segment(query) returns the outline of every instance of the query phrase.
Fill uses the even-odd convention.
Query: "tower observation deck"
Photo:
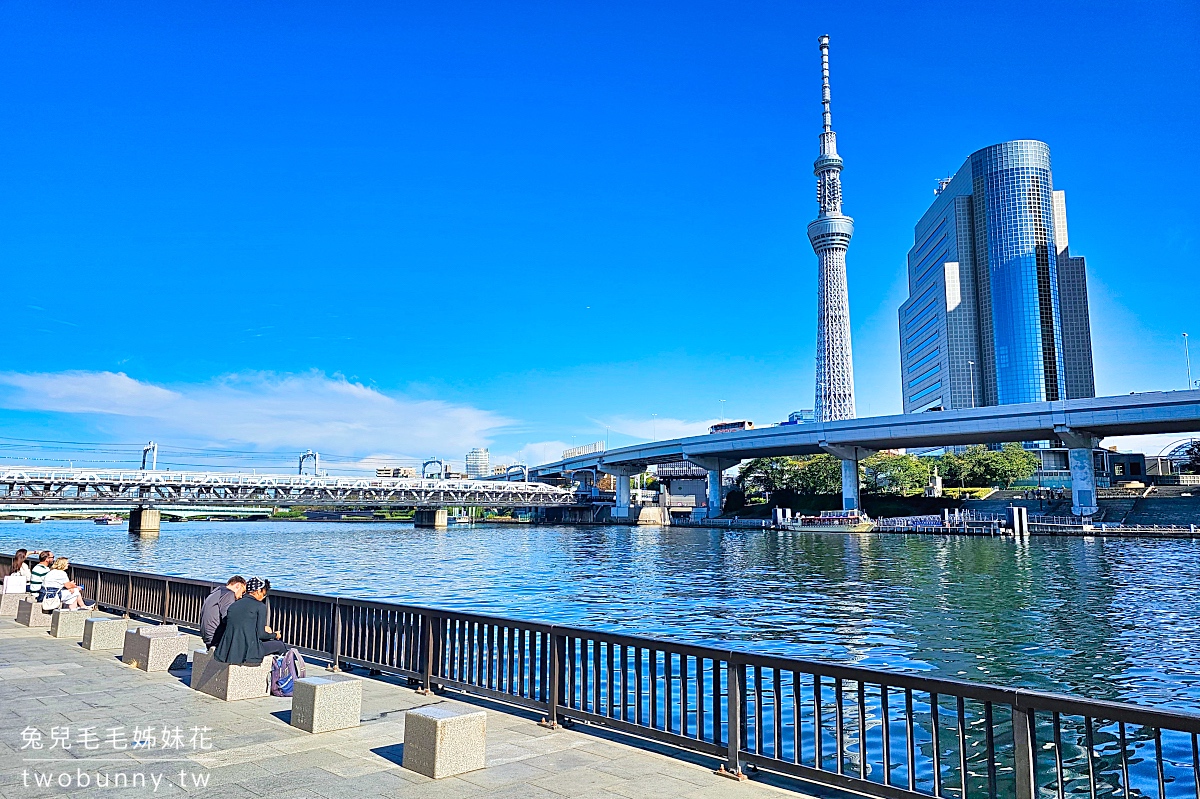
[[[818,218],[808,225],[808,238],[818,258],[818,323],[816,359],[815,415],[820,422],[855,418],[855,406],[846,263],[845,256],[853,231],[853,220],[842,213],[840,174],[843,162],[836,149],[836,137],[831,124],[828,50],[830,37],[823,35],[819,37],[822,65],[823,131],[820,136],[820,154],[813,167],[817,180]]]

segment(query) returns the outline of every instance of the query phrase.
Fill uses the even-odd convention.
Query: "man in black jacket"
[[[219,662],[242,665],[259,665],[267,655],[284,654],[290,647],[280,639],[280,634],[269,627],[267,610],[264,603],[268,591],[262,578],[252,577],[247,580],[246,595],[232,605],[227,614],[226,627],[212,656]]]
[[[210,650],[217,645],[223,632],[229,607],[244,595],[246,588],[246,580],[239,575],[233,575],[225,586],[214,589],[204,601],[201,608],[200,621],[200,630],[203,643]]]

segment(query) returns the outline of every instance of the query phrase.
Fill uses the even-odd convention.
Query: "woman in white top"
[[[80,587],[69,579],[67,572],[69,561],[63,556],[55,560],[51,569],[46,575],[43,581],[43,587],[47,596],[51,596],[53,591],[57,590],[62,607],[70,610],[86,608]]]
[[[13,561],[11,572],[13,574],[19,574],[27,583],[31,576],[31,567],[27,560],[28,552],[26,549],[19,549],[15,554]]]
[[[26,559],[28,553],[27,549],[19,549],[14,556],[10,573],[4,580],[4,593],[20,593],[26,591],[31,575],[30,567]]]

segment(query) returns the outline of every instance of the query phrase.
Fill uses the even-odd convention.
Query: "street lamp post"
[[[720,419],[723,423],[725,420],[724,409],[724,405],[727,400],[721,399],[719,400],[720,406]]]
[[[974,371],[975,362],[972,360],[969,361],[970,369],[971,402],[971,408],[976,408],[975,394]]]
[[[1185,359],[1187,370],[1187,385],[1188,389],[1191,389],[1193,385],[1190,364],[1190,355],[1188,341],[1188,333],[1184,332],[1182,335],[1184,344],[1185,354]]]
[[[656,427],[657,415],[655,412],[652,416],[652,440],[657,442]]]

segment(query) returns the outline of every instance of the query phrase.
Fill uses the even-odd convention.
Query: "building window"
[[[913,380],[909,381],[908,386],[911,388],[940,371],[940,364],[930,369]]]
[[[1131,476],[1141,476],[1141,464],[1137,462],[1131,462],[1129,465],[1129,472]]]
[[[1113,466],[1113,472],[1114,476],[1120,476],[1124,475],[1125,471],[1125,465],[1122,463],[1115,463]]]
[[[941,383],[939,380],[911,397],[910,401],[914,402],[919,399],[941,388]]]

